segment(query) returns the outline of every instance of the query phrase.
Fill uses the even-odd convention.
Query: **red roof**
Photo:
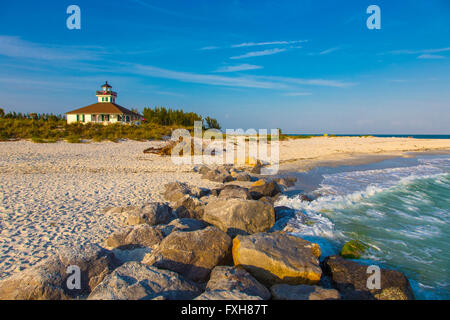
[[[114,103],[108,102],[99,102],[94,104],[84,107],[65,113],[66,114],[124,114],[133,115],[141,117],[141,115],[130,110]]]

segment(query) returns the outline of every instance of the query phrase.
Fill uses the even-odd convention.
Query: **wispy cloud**
[[[307,40],[294,40],[292,41],[281,41],[261,42],[252,42],[237,44],[231,46],[232,48],[247,47],[258,46],[277,45],[287,45],[296,44],[300,43],[307,42]]]
[[[262,66],[247,64],[239,64],[241,65],[229,66],[225,66],[217,69],[215,72],[227,73],[228,72],[234,72],[250,70],[262,69],[263,68]]]
[[[286,49],[276,48],[274,49],[268,49],[266,50],[249,52],[245,54],[237,56],[230,57],[230,59],[241,59],[253,57],[262,56],[272,55],[280,53],[286,51]]]
[[[218,49],[221,47],[213,46],[206,46],[199,49],[202,50],[213,50]]]
[[[23,40],[18,37],[0,35],[0,55],[16,58],[23,58],[43,60],[96,60],[100,58],[100,53],[97,47],[85,47],[85,48],[65,46],[48,46],[34,43]]]
[[[445,59],[445,56],[439,55],[427,54],[423,54],[417,57],[419,59]]]
[[[293,78],[273,76],[226,76],[211,74],[202,74],[170,70],[156,67],[136,64],[132,65],[123,66],[129,72],[145,76],[169,79],[191,83],[198,83],[210,85],[233,87],[254,88],[285,90],[289,90],[292,92],[299,92],[299,86],[303,85],[333,87],[343,88],[352,86],[357,84],[338,80],[316,79],[311,79]]]
[[[332,47],[334,48],[330,48],[323,51],[318,54],[320,55],[325,55],[336,51],[340,49],[339,47]]]
[[[344,88],[354,86],[358,83],[336,80],[322,79],[311,79],[299,78],[295,78],[276,76],[259,76],[256,78],[263,79],[273,81],[279,81],[292,84],[299,85],[323,86],[330,87]]]
[[[135,65],[131,68],[126,68],[131,72],[147,76],[161,78],[171,79],[184,82],[205,84],[210,85],[240,87],[253,88],[276,89],[289,89],[288,85],[280,82],[263,80],[258,80],[251,77],[244,76],[238,77],[231,77],[207,74],[200,74],[196,73],[175,71],[151,66],[139,65]]]
[[[287,96],[297,97],[298,96],[309,96],[313,94],[310,92],[289,92],[284,94],[284,95]]]
[[[444,48],[431,49],[415,50],[397,50],[391,51],[388,53],[395,54],[428,54],[444,52],[450,51],[450,47],[446,47]]]

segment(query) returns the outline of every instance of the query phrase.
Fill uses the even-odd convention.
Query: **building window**
[[[76,121],[79,122],[80,118],[79,120],[79,115],[77,113],[76,117]]]
[[[110,115],[106,115],[106,121],[109,122],[110,120]]]
[[[96,119],[96,115],[91,115],[91,121],[94,121],[95,123]]]
[[[85,116],[86,115],[82,114],[82,122],[85,122]]]

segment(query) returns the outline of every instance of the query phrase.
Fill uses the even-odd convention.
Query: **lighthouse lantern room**
[[[115,101],[117,97],[117,93],[113,91],[112,92],[112,87],[109,85],[107,81],[106,82],[105,84],[101,86],[102,90],[96,92],[96,95],[98,99],[98,102],[103,103],[101,102],[106,102],[115,103]]]

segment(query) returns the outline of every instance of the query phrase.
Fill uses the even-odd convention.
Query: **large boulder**
[[[171,208],[166,204],[155,202],[152,203],[149,203],[139,207],[134,207],[124,208],[121,214],[125,215],[127,224],[130,225],[148,224],[151,225],[166,224],[177,217],[173,212]]]
[[[318,286],[302,285],[298,285],[278,284],[271,287],[272,298],[275,300],[336,300],[340,299],[340,295],[338,291],[334,289],[326,289]]]
[[[54,300],[69,299],[87,295],[95,287],[102,281],[104,277],[114,269],[115,265],[114,255],[108,250],[102,248],[97,245],[88,245],[65,248],[51,257],[32,267],[0,281],[0,300]],[[76,266],[80,271],[80,289],[70,287],[77,282],[72,282],[73,276],[76,276]]]
[[[281,192],[281,188],[276,182],[272,181],[259,180],[259,181],[252,185],[249,190],[251,195],[253,199],[259,199],[263,197],[274,197],[280,194]],[[259,182],[262,181],[264,182]]]
[[[144,258],[143,262],[159,268],[171,270],[179,273],[189,279],[196,281],[207,281],[211,271],[216,265],[225,264],[230,261],[231,238],[227,234],[213,226],[201,230],[186,232],[173,232],[163,240],[158,248],[150,254]]]
[[[206,206],[204,211],[203,220],[216,226],[227,233],[231,236],[257,233],[269,230],[275,224],[275,215],[273,207],[271,204],[266,202],[253,200],[235,199],[217,199],[209,202]]]
[[[155,248],[161,242],[164,237],[163,231],[157,229],[156,227],[145,224],[140,224],[142,225],[131,226],[115,232],[108,237],[105,242],[105,246],[109,248],[130,249],[140,247],[144,247]]]
[[[232,198],[236,198],[240,199],[251,200],[252,199],[248,189],[237,185],[227,185],[221,189],[219,194],[219,198],[229,199]]]
[[[231,291],[225,290],[215,290],[213,291],[206,291],[195,299],[196,300],[262,300],[262,298],[258,296],[252,296],[246,293],[239,291],[235,290]]]
[[[210,180],[210,181],[222,183],[230,182],[235,180],[231,174],[230,173],[230,172],[223,168],[218,168],[220,169],[212,169],[202,174],[202,179]]]
[[[203,221],[195,219],[189,218],[179,218],[172,221],[167,225],[161,226],[159,227],[161,231],[162,231],[164,236],[168,236],[170,233],[175,232],[186,232],[200,230],[205,228],[209,225]]]
[[[262,161],[258,160],[257,161],[253,167],[252,168],[250,172],[256,174],[261,174],[261,170],[263,167]]]
[[[241,172],[233,171],[232,170],[231,175],[236,181],[251,181],[252,179],[252,177],[246,172]]]
[[[92,292],[87,299],[92,300],[147,300],[154,299],[183,300],[192,299],[201,293],[201,289],[195,284],[174,272],[160,269],[137,262],[127,262],[115,270],[102,281]]]
[[[245,293],[251,296],[258,296],[265,300],[270,299],[271,295],[268,289],[257,281],[255,278],[244,269],[230,266],[217,266],[212,270],[211,275],[206,287],[207,291],[223,290],[228,291],[237,291]]]
[[[177,216],[181,218],[186,218],[201,219],[205,205],[203,201],[193,196],[188,194],[177,200],[173,205],[176,210]]]
[[[175,202],[182,198],[186,195],[190,195],[199,198],[209,193],[209,190],[205,189],[195,186],[190,186],[184,183],[178,182],[173,182],[165,185],[165,189],[163,195],[165,199],[171,202]]]
[[[353,261],[345,259],[337,255],[325,258],[323,262],[324,273],[331,278],[332,285],[341,293],[343,299],[361,300],[365,299],[394,300],[413,300],[414,296],[409,282],[403,273],[397,271],[380,268],[380,289],[369,289],[367,284],[370,276],[374,276],[373,272],[369,272],[367,265],[362,265]]]
[[[273,181],[282,186],[286,188],[288,188],[294,186],[297,181],[297,179],[298,178],[290,176],[292,177],[285,177],[273,179]]]
[[[279,283],[294,284],[317,284],[321,277],[322,273],[319,263],[319,259],[321,252],[319,245],[312,243],[300,238],[281,232],[276,232],[272,233],[260,233],[247,236],[238,236],[234,238],[232,252],[235,266],[242,266],[258,280],[267,285],[271,285]]]

